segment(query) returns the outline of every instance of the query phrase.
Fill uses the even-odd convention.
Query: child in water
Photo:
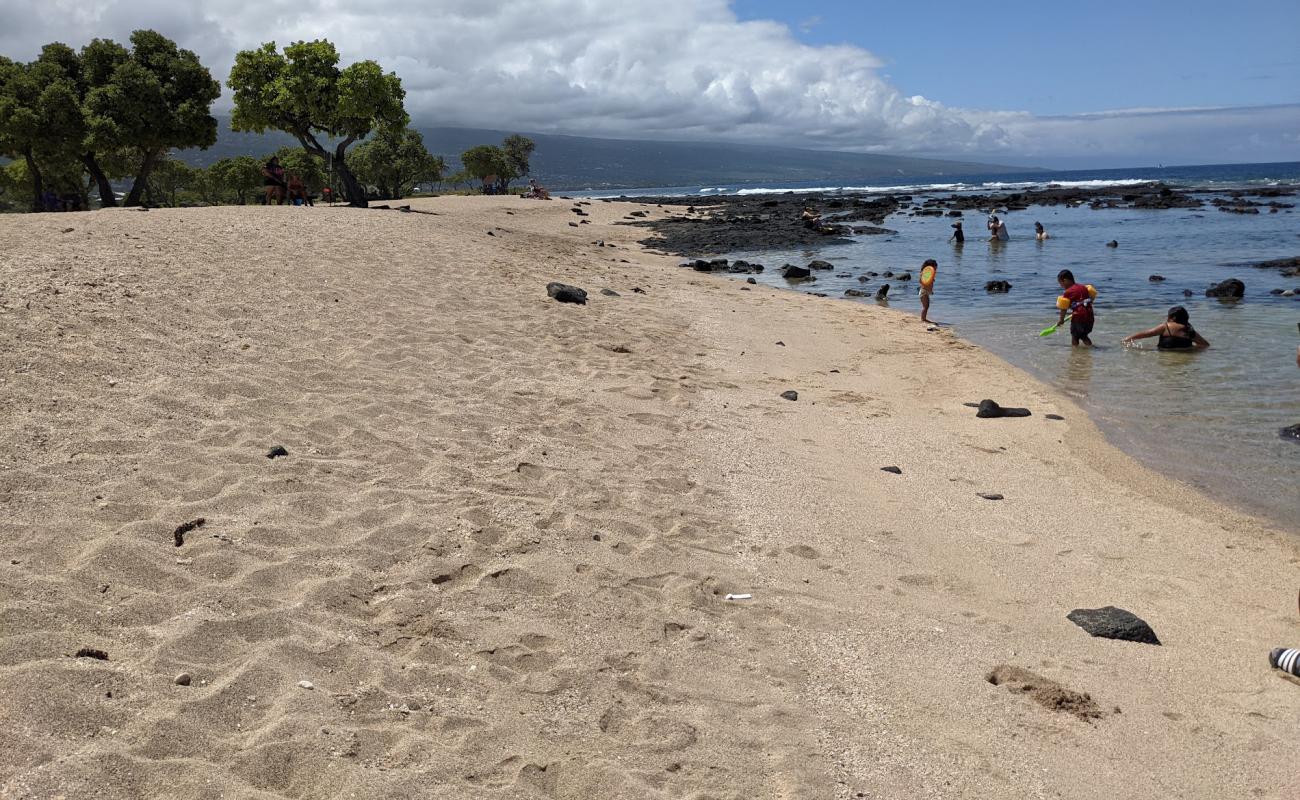
[[[937,274],[937,261],[933,259],[927,259],[922,266],[922,275],[919,285],[919,296],[922,308],[920,318],[922,322],[929,323],[928,314],[934,281]],[[926,268],[932,268],[928,282],[926,278]]]
[[[1094,290],[1087,286],[1076,283],[1072,272],[1067,269],[1058,272],[1058,283],[1064,291],[1057,302],[1059,314],[1057,325],[1063,324],[1068,313],[1071,317],[1070,332],[1073,346],[1083,345],[1089,347],[1094,346],[1089,337],[1094,325],[1093,296]]]

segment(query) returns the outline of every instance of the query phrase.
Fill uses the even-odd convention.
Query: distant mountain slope
[[[538,144],[532,162],[533,174],[546,185],[555,189],[616,188],[774,182],[825,181],[836,184],[958,175],[1041,171],[1031,168],[980,163],[739,144],[604,139],[561,135],[524,133]],[[294,138],[278,132],[263,135],[230,132],[228,119],[221,119],[218,143],[206,151],[186,150],[178,155],[189,164],[204,166],[231,155],[263,155],[285,146],[297,146]],[[473,145],[498,143],[512,131],[413,125],[422,133],[428,150],[444,157],[452,168],[459,168],[458,155]]]

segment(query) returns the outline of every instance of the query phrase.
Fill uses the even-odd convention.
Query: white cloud
[[[372,0],[209,0],[0,0],[0,53],[29,59],[42,42],[58,39],[77,46],[98,35],[124,40],[133,28],[152,26],[199,53],[220,79],[226,76],[235,51],[267,41],[328,38],[338,45],[346,61],[370,57],[402,76],[411,115],[423,123],[632,138],[713,139],[865,151],[991,157],[1022,161],[1083,154],[1121,158],[1214,160],[1215,152],[1233,160],[1300,158],[1292,133],[1300,124],[1300,107],[1179,111],[1140,110],[1045,118],[1023,112],[950,108],[920,96],[905,96],[878,73],[882,62],[861,47],[803,45],[784,24],[738,20],[725,0]]]

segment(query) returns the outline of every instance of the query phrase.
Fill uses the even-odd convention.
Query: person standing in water
[[[1175,306],[1169,310],[1166,321],[1161,325],[1126,337],[1122,340],[1126,345],[1138,339],[1158,337],[1157,350],[1196,350],[1208,348],[1211,344],[1191,327],[1187,310],[1181,306]]]
[[[1089,347],[1094,346],[1089,337],[1095,322],[1093,307],[1093,299],[1095,290],[1091,287],[1076,283],[1072,272],[1068,269],[1058,272],[1058,283],[1064,291],[1057,304],[1059,313],[1057,325],[1063,324],[1067,315],[1071,317],[1070,332],[1073,346],[1083,345]]]
[[[987,225],[987,227],[990,232],[990,241],[1006,241],[1010,238],[1006,228],[1005,222],[1001,221],[996,215],[990,215]]]
[[[951,226],[954,230],[948,241],[960,245],[964,244],[964,233],[962,227],[962,222],[959,221],[952,224]]]
[[[1050,238],[1042,224],[1036,221],[1034,224],[1035,234],[1035,238],[1040,241]]]

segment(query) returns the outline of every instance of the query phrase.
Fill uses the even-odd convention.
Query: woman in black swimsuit
[[[1165,323],[1152,329],[1130,335],[1122,340],[1126,344],[1142,338],[1158,337],[1157,350],[1197,350],[1209,347],[1210,343],[1191,327],[1187,310],[1180,305],[1170,309]]]

